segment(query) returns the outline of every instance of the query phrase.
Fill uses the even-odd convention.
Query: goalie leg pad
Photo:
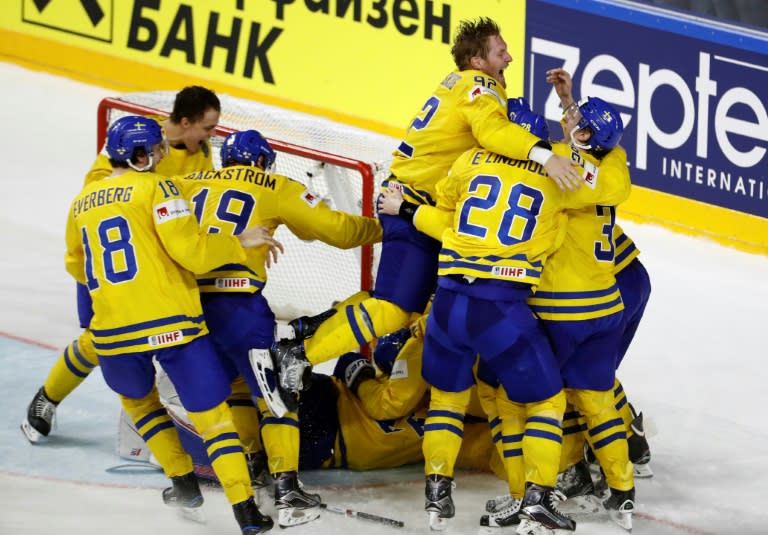
[[[298,409],[298,398],[288,392],[284,391],[279,387],[275,370],[275,365],[273,361],[269,350],[265,349],[251,349],[249,352],[249,360],[259,386],[260,394],[275,417],[281,418],[288,412],[296,412]]]

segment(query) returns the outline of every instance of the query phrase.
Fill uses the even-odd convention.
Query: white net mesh
[[[396,145],[395,139],[324,119],[226,95],[219,95],[222,110],[219,126],[233,130],[256,129],[272,142],[278,154],[274,171],[304,183],[312,192],[322,197],[332,208],[363,215],[365,206],[371,207],[381,181],[388,176],[392,150]],[[285,245],[286,252],[269,272],[269,280],[264,293],[279,319],[286,320],[302,315],[312,315],[327,309],[333,302],[342,300],[364,287],[364,271],[375,273],[380,247],[375,246],[373,264],[367,267],[360,249],[339,250],[320,242],[299,241],[286,227],[279,227],[275,237]],[[168,113],[172,110],[175,92],[162,91],[158,92],[129,93],[119,96],[120,106],[109,106],[108,122],[133,111],[121,109],[133,104]],[[373,178],[367,189],[373,193],[367,203],[363,201],[364,177],[359,170],[332,163],[322,154],[316,154],[313,150],[365,163],[372,170]],[[219,150],[225,136],[217,135],[212,138],[215,165],[220,167]],[[294,145],[300,154],[292,148],[281,149],[279,141]]]

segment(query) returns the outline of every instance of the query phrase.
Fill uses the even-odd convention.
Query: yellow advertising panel
[[[311,112],[384,133],[399,136],[424,99],[454,66],[450,52],[454,31],[462,19],[489,16],[499,24],[515,60],[507,72],[510,94],[522,94],[525,0],[172,0],[7,0],[0,26],[0,55],[123,90],[175,89],[189,83],[205,83],[217,90]]]

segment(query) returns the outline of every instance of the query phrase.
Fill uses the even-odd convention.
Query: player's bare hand
[[[401,191],[398,189],[385,188],[381,193],[378,200],[378,214],[394,215],[398,215],[400,207],[404,199]]]
[[[557,68],[546,71],[546,81],[553,85],[564,109],[573,102],[572,87],[572,79],[570,74],[562,68]]]
[[[544,166],[549,177],[556,182],[559,188],[563,191],[575,191],[581,187],[583,180],[577,164],[570,159],[560,155],[554,154],[547,161]]]
[[[278,255],[284,253],[284,248],[281,242],[275,239],[267,228],[259,225],[257,225],[247,229],[237,237],[244,248],[253,248],[263,246],[267,246],[266,264],[269,268],[278,261]]]

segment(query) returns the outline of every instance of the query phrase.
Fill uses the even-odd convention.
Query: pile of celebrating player
[[[488,528],[514,526],[520,535],[537,535],[576,530],[575,515],[603,511],[629,531],[636,500],[634,478],[652,476],[642,420],[629,403],[615,373],[635,333],[650,293],[650,282],[633,243],[616,223],[616,206],[628,198],[631,186],[625,151],[618,145],[624,128],[618,111],[600,98],[573,99],[570,74],[558,68],[546,73],[562,104],[563,141],[551,141],[546,121],[521,98],[507,99],[504,71],[512,60],[495,22],[485,18],[460,23],[451,53],[458,69],[448,74],[416,115],[395,151],[390,176],[381,186],[377,219],[332,210],[293,179],[271,172],[276,153],[254,129],[231,134],[221,147],[221,169],[214,169],[209,138],[219,119],[220,103],[214,92],[194,85],[178,92],[170,118],[124,116],[110,124],[106,142],[68,213],[66,268],[78,282],[78,308],[83,334],[63,351],[31,403],[21,429],[34,444],[50,433],[57,405],[98,366],[133,425],[172,482],[162,499],[194,519],[203,503],[198,474],[219,480],[244,535],[271,530],[274,521],[258,508],[253,491],[271,478],[278,524],[283,527],[311,522],[321,514],[321,497],[301,488],[298,470],[329,467],[362,470],[425,463],[425,509],[430,530],[443,530],[455,515],[452,491],[456,467],[492,470],[507,482],[508,493],[489,500],[479,522]],[[383,242],[374,291],[353,295],[318,316],[294,319],[290,338],[275,340],[276,321],[262,290],[283,246],[271,236],[281,223],[302,239],[316,239],[342,249]],[[312,366],[338,357],[333,376],[313,373]],[[355,351],[375,341],[373,362]]]

